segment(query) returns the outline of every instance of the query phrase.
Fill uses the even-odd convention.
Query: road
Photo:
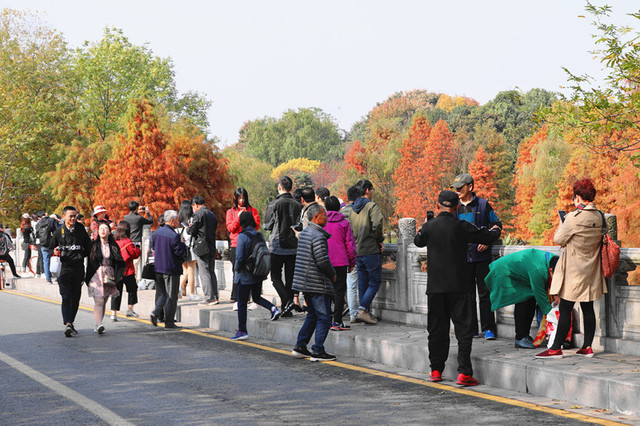
[[[0,424],[150,424],[378,424],[537,424],[577,424],[578,420],[448,391],[442,387],[432,387],[351,370],[334,365],[296,359],[286,354],[240,344],[208,335],[182,331],[166,331],[143,322],[122,319],[115,324],[106,318],[107,333],[101,336],[93,333],[93,313],[81,309],[76,320],[79,336],[64,338],[59,305],[1,291],[0,310],[3,319],[0,323]]]

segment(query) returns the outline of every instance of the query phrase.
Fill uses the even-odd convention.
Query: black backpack
[[[54,228],[52,225],[52,220],[54,219],[44,217],[40,220],[37,225],[37,230],[38,236],[40,240],[40,245],[47,247],[51,240],[53,234]]]
[[[254,237],[252,239],[250,249],[250,257],[246,260],[245,265],[246,270],[257,279],[262,280],[267,278],[270,272],[271,267],[270,256],[270,252],[262,235],[259,233]]]
[[[10,248],[10,241],[8,236],[4,233],[0,232],[0,256],[5,256],[9,254]]]

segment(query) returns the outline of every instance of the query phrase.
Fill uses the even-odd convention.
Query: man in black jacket
[[[200,282],[206,299],[200,305],[214,305],[219,303],[217,280],[215,273],[216,233],[218,221],[214,213],[207,208],[203,197],[199,195],[192,198],[192,206],[194,213],[191,224],[187,230],[187,233],[192,236],[192,250],[196,257]]]
[[[280,298],[283,313],[282,317],[292,317],[293,300],[292,287],[298,240],[291,226],[297,225],[302,207],[291,195],[293,183],[290,177],[284,175],[278,182],[278,195],[267,207],[265,215],[264,226],[265,230],[271,231],[269,242],[271,254],[271,280]],[[284,266],[285,281],[282,280],[282,272]]]
[[[58,279],[59,291],[62,298],[61,310],[65,327],[64,335],[70,337],[77,332],[73,324],[78,310],[85,273],[84,259],[89,253],[91,241],[83,225],[77,222],[77,210],[71,206],[66,206],[63,210],[63,224],[54,232],[47,248],[54,251],[54,255],[60,255],[61,267]]]
[[[458,195],[454,192],[445,190],[440,192],[438,199],[438,209],[440,213],[437,217],[425,223],[414,239],[415,246],[427,248],[427,265],[428,281],[427,285],[428,305],[428,342],[432,381],[439,382],[448,356],[450,320],[454,325],[455,333],[458,344],[458,370],[457,385],[472,386],[479,384],[472,376],[473,372],[471,362],[473,310],[471,305],[474,300],[473,293],[475,289],[470,278],[473,272],[466,258],[468,243],[490,244],[500,236],[500,227],[494,226],[491,230],[481,229],[468,222],[454,217],[458,203]]]

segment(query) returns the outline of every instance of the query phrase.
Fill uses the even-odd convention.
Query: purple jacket
[[[331,263],[334,267],[345,266],[349,266],[354,267],[356,263],[356,245],[352,230],[349,222],[342,213],[335,211],[327,211],[327,223],[324,229],[332,236],[328,241],[329,256]]]

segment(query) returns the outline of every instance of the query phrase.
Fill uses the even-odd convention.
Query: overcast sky
[[[395,92],[419,89],[468,96],[484,104],[502,90],[541,88],[558,92],[566,81],[563,65],[575,72],[598,74],[601,67],[588,52],[593,49],[591,18],[584,11],[585,2],[572,0],[502,1],[419,1],[331,0],[315,1],[174,1],[0,0],[0,7],[42,11],[51,26],[62,32],[72,47],[99,40],[105,26],[117,26],[135,44],[147,43],[156,55],[173,59],[179,91],[197,90],[214,102],[209,115],[211,133],[227,144],[236,142],[239,129],[245,121],[267,116],[278,117],[289,108],[318,107],[335,117],[340,127],[347,130],[376,104]],[[632,20],[623,15],[640,9],[638,1],[612,0],[616,22],[631,24]]]

